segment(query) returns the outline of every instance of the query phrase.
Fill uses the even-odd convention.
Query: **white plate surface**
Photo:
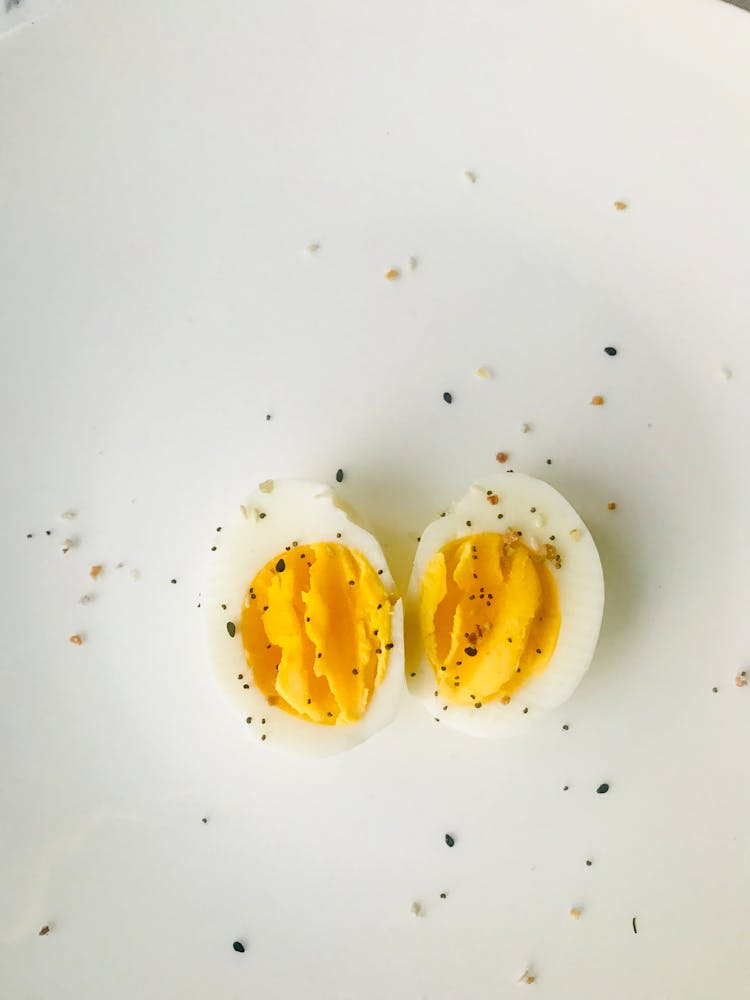
[[[517,0],[230,3],[67,0],[45,19],[0,40],[0,388],[3,572],[0,626],[0,996],[5,1000],[304,998],[308,1000],[497,1000],[528,990],[551,1000],[745,1000],[748,987],[750,689],[735,686],[737,672],[749,668],[750,428],[750,15],[717,0]],[[568,704],[517,741],[489,743],[442,730],[408,700],[394,725],[347,755],[305,763],[250,744],[207,663],[200,603],[215,528],[247,491],[269,476],[332,480],[342,466],[344,496],[370,518],[403,587],[419,530],[474,479],[494,470],[498,449],[510,453],[509,466],[547,479],[568,497],[594,533],[603,558],[608,597],[601,643],[589,674]],[[492,367],[495,379],[475,380],[478,365]]]

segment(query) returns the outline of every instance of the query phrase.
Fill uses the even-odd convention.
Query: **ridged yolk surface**
[[[256,575],[243,603],[240,630],[245,656],[255,682],[269,703],[314,723],[330,725],[353,723],[364,716],[373,694],[385,675],[391,643],[391,615],[394,599],[386,591],[377,572],[362,554],[337,543],[316,543],[290,549],[270,560]]]
[[[420,605],[420,625],[424,647],[434,671],[440,695],[447,704],[474,705],[497,698],[506,703],[529,678],[545,670],[554,652],[560,627],[560,614],[556,583],[547,564],[548,554],[535,553],[521,542],[517,533],[476,533],[448,543],[432,557],[423,578]]]

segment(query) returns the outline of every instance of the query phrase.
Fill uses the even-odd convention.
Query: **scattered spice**
[[[493,376],[493,372],[488,368],[483,366],[478,368],[475,372],[475,377],[482,380],[490,380]]]
[[[580,528],[571,529],[569,533],[571,538],[575,541],[579,541],[582,537],[582,532]]]
[[[523,982],[527,984],[532,984],[536,981],[536,977],[531,971],[527,969],[519,978],[518,982]]]
[[[396,268],[391,268],[385,272],[384,277],[387,281],[392,281],[396,279],[400,276],[400,271]]]
[[[470,170],[465,170],[463,175],[466,180],[471,184],[475,184],[477,181],[477,176],[475,172]]]
[[[449,833],[445,833],[445,842],[448,847],[451,848],[455,845],[455,838]]]
[[[309,243],[305,248],[305,252],[309,254],[313,254],[317,252],[320,248],[320,243]]]
[[[497,494],[493,494],[487,497],[489,503],[494,506],[498,505],[499,501],[499,497]]]
[[[528,423],[525,422],[521,424],[521,432],[525,434],[531,432],[532,428],[532,426]]]
[[[636,923],[637,916],[633,916],[632,921],[632,925],[634,934],[638,934]]]
[[[593,860],[587,859],[585,863],[587,867],[588,866],[592,866],[593,862],[591,861]]]
[[[604,353],[609,356],[612,357],[616,356],[618,352],[616,348],[612,346],[604,347]]]
[[[69,640],[72,644],[80,646],[83,642],[83,637],[79,634],[74,634],[69,637]]]
[[[447,893],[445,892],[441,892],[440,894],[440,898],[442,899],[446,899],[447,897]]]
[[[718,693],[718,687],[713,687],[712,690],[713,693]]]
[[[626,202],[619,200],[613,202],[614,208],[618,211],[622,211],[626,210],[628,206]]]
[[[579,907],[574,907],[570,909],[569,913],[572,918],[576,920],[579,920],[582,914],[582,909]]]
[[[271,414],[269,413],[267,413],[265,417],[266,421],[270,421],[271,419]]]
[[[72,520],[77,516],[76,512],[72,509],[68,509],[59,515],[61,520]]]
[[[274,486],[274,482],[272,479],[268,479],[259,484],[259,491],[265,494],[269,494],[273,492]]]
[[[409,270],[413,271],[417,269],[419,262],[418,258],[413,255],[408,258],[407,263]]]
[[[344,474],[343,469],[339,468],[336,473],[335,478],[336,478],[336,482],[339,483],[343,482],[344,476]]]
[[[596,790],[597,794],[606,794],[609,790],[610,787],[608,783],[603,783],[598,786]]]
[[[596,406],[603,406],[605,401],[603,396],[599,395],[593,395],[590,401],[590,404]]]
[[[230,621],[226,623],[226,628],[228,633],[231,638],[234,638],[236,633],[236,627],[234,621]]]
[[[208,820],[208,818],[206,817],[202,817],[201,821],[203,824],[207,824]]]
[[[75,545],[75,540],[71,538],[68,538],[63,541],[61,548],[61,554],[67,554]]]
[[[614,511],[617,507],[617,503],[616,502],[610,501],[607,505],[607,509],[610,511]]]
[[[744,687],[748,685],[747,672],[743,670],[735,677],[735,685],[740,688]]]
[[[547,457],[546,462],[547,465],[551,465],[552,463],[552,459]]]
[[[417,917],[423,916],[423,908],[421,903],[417,901],[413,901],[411,905],[410,910],[411,914]]]
[[[495,458],[498,463],[503,464],[507,462],[509,457],[508,453],[507,453],[501,451],[496,454]]]
[[[87,605],[91,603],[94,599],[94,595],[90,594],[83,594],[79,599],[79,604],[83,605]]]
[[[442,397],[444,401],[448,404],[452,404],[453,400],[452,394],[451,393],[447,391],[443,393]]]
[[[172,578],[170,581],[170,582],[172,585],[176,585],[177,581],[177,579],[176,578]]]
[[[569,728],[569,724],[563,724],[562,728],[564,732],[565,731],[568,731],[570,727]]]
[[[232,946],[234,951],[240,953],[245,953],[245,948],[243,943],[238,940],[234,941]]]
[[[100,576],[103,571],[103,566],[98,564],[91,566],[89,574],[92,579],[96,579]]]

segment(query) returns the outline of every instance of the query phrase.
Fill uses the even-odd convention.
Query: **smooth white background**
[[[316,1000],[491,1000],[524,994],[560,1000],[739,1000],[748,994],[750,688],[735,688],[734,675],[750,665],[747,606],[750,281],[750,15],[715,0],[244,3],[67,0],[49,17],[0,40],[0,270],[2,537],[0,761],[0,996],[5,1000],[292,997]],[[488,744],[443,731],[409,701],[393,726],[350,754],[320,762],[295,762],[254,744],[215,683],[204,651],[201,600],[214,529],[258,480],[289,475],[332,479],[344,467],[343,494],[371,518],[403,585],[420,528],[476,476],[493,470],[496,450],[510,452],[509,466],[549,478],[583,514],[600,545],[609,593],[596,663],[571,701],[518,742]],[[382,274],[414,254],[420,267],[389,284]],[[497,373],[490,383],[472,377],[482,363]],[[72,530],[79,545],[64,557],[59,546]],[[528,966],[538,977],[532,987],[515,982]],[[97,561],[106,569],[94,585],[86,572]]]

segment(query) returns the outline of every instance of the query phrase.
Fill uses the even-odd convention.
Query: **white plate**
[[[750,16],[717,0],[487,2],[223,4],[125,4],[80,1],[0,43],[0,293],[4,576],[0,626],[0,995],[13,999],[296,997],[314,1000],[494,1000],[528,988],[544,998],[744,999],[750,970],[747,940],[750,688],[735,687],[735,674],[750,666],[747,605],[750,258]],[[395,725],[348,755],[306,764],[251,746],[206,663],[200,603],[214,527],[263,478],[290,475],[328,480],[343,466],[345,496],[370,517],[402,584],[421,527],[475,478],[494,469],[497,450],[509,451],[511,467],[550,478],[592,527],[604,560],[608,600],[600,646],[591,671],[568,705],[517,742],[485,743],[438,729],[418,704],[406,703]],[[494,369],[494,380],[475,380],[478,365]],[[68,533],[79,542],[66,556],[59,549]],[[528,967],[534,987],[515,982]]]

